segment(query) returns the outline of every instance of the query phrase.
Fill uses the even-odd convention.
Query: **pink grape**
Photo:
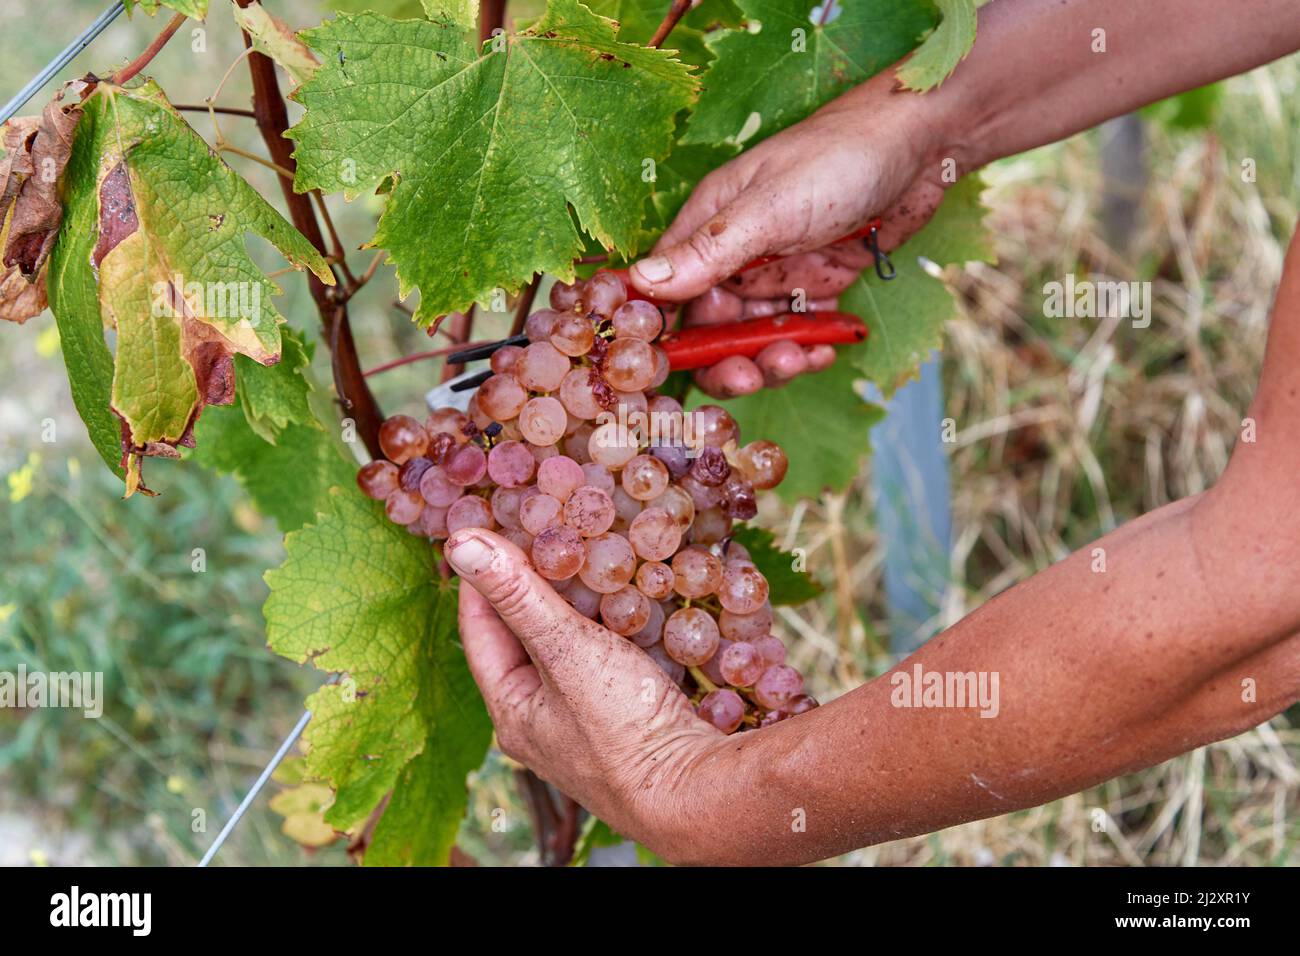
[[[663,641],[665,649],[671,658],[687,666],[701,665],[715,653],[720,637],[717,625],[712,616],[700,608],[691,607],[682,609],[669,616],[665,624]]]
[[[448,535],[446,523],[447,508],[430,506],[426,504],[419,517],[407,527],[408,531],[428,537],[442,538]]]
[[[576,576],[558,584],[557,589],[568,602],[581,614],[593,620],[597,619],[600,612],[601,594],[589,588]]]
[[[649,387],[655,373],[655,360],[653,351],[647,343],[636,339],[616,338],[609,347],[602,370],[605,377],[614,388],[626,392],[639,391]]]
[[[719,625],[723,634],[731,640],[756,642],[770,633],[773,621],[771,609],[766,605],[755,612],[745,615],[738,615],[724,609],[719,616]]]
[[[567,424],[567,415],[561,402],[554,397],[545,396],[529,399],[518,414],[519,428],[524,439],[536,446],[552,446],[562,438]]]
[[[609,495],[597,488],[587,485],[574,491],[563,504],[564,523],[575,530],[584,537],[589,538],[604,534],[613,524],[616,514],[614,505]]]
[[[673,683],[679,684],[685,678],[685,667],[671,658],[667,653],[662,642],[643,648],[645,651],[666,674]]]
[[[560,313],[551,309],[543,309],[529,315],[525,321],[524,333],[531,343],[546,342],[554,328],[555,324],[560,317]]]
[[[567,456],[557,455],[541,463],[538,468],[536,481],[539,490],[563,503],[573,492],[587,482],[583,467]]]
[[[724,638],[720,637],[717,647],[709,660],[700,665],[700,669],[711,682],[718,686],[725,686],[727,682],[721,671],[720,665],[721,657],[731,642]]]
[[[720,603],[726,610],[739,614],[750,614],[760,609],[767,600],[769,591],[768,583],[762,574],[752,565],[741,562],[729,563],[723,569],[721,582],[717,590]]]
[[[589,587],[603,594],[612,593],[620,589],[631,581],[636,565],[635,555],[625,538],[612,533],[606,533],[588,539],[585,545],[586,559],[579,571],[582,580]]]
[[[446,524],[449,534],[468,527],[491,529],[493,525],[490,506],[482,497],[467,495],[460,498],[449,507],[446,517]]]
[[[588,279],[579,296],[579,305],[582,312],[586,314],[595,313],[603,318],[609,318],[626,301],[627,295],[623,283],[618,277],[603,271],[598,271]]]
[[[664,464],[650,455],[636,455],[624,466],[621,479],[623,489],[632,497],[640,501],[647,501],[659,497],[667,488],[669,481],[669,472]]]
[[[398,467],[389,461],[376,459],[363,466],[357,473],[357,484],[365,495],[376,500],[383,500],[398,487]]]
[[[642,506],[640,502],[628,495],[622,487],[616,486],[610,497],[614,505],[616,514],[616,523],[621,522],[624,528],[640,513]]]
[[[730,441],[734,441],[740,431],[733,417],[722,406],[712,405],[703,405],[692,411],[695,437],[705,445],[720,448]]]
[[[589,451],[594,427],[589,422],[582,425],[566,436],[562,443],[564,452],[567,456],[584,465],[593,460]]]
[[[661,640],[665,618],[665,614],[662,607],[657,601],[651,600],[649,604],[650,612],[645,625],[637,633],[630,635],[630,639],[640,647],[646,648]]]
[[[487,471],[492,480],[497,484],[504,487],[514,487],[525,484],[532,479],[536,468],[536,461],[526,447],[518,441],[504,441],[493,446],[487,457]]]
[[[801,694],[803,690],[803,678],[794,668],[784,664],[777,664],[767,668],[754,684],[754,695],[759,704],[769,710],[782,709],[793,698]]]
[[[400,525],[408,525],[418,519],[425,506],[424,500],[418,492],[407,491],[399,488],[389,494],[385,500],[385,508],[388,519]]]
[[[672,370],[669,356],[663,348],[657,345],[652,345],[653,363],[653,370],[649,388],[658,388],[664,384]]]
[[[604,466],[593,462],[589,462],[581,465],[586,483],[605,492],[609,495],[612,495],[616,487],[614,478],[610,471]]]
[[[680,529],[684,532],[692,526],[696,512],[695,505],[689,494],[676,485],[670,485],[660,496],[647,502],[647,508],[661,508],[672,516]]]
[[[546,494],[536,494],[523,501],[519,509],[519,521],[524,529],[535,536],[547,528],[561,524],[563,507],[560,502]]]
[[[744,704],[742,698],[735,691],[724,688],[709,693],[701,701],[697,710],[698,716],[725,734],[731,734],[742,724],[744,716]]]
[[[498,374],[490,377],[480,385],[477,394],[478,405],[485,414],[497,421],[504,422],[517,416],[528,400],[528,394],[511,374]]]
[[[720,663],[721,673],[727,683],[740,687],[748,687],[754,684],[770,665],[762,656],[755,646],[747,642],[732,642],[722,653]]]
[[[650,619],[652,602],[636,588],[629,586],[624,586],[617,591],[604,594],[600,601],[600,613],[602,622],[611,630],[621,635],[629,636],[640,631]]]
[[[561,525],[547,528],[535,537],[532,547],[531,556],[538,573],[547,579],[555,581],[567,579],[578,573],[585,559],[585,551],[582,540],[573,529]]]
[[[574,310],[579,301],[583,284],[581,279],[575,279],[574,283],[565,283],[557,280],[552,286],[549,293],[549,300],[552,308],[561,312],[566,312]]]
[[[458,447],[450,454],[442,467],[448,480],[463,487],[475,484],[487,473],[487,458],[481,448],[473,444],[467,444]]]
[[[713,593],[721,582],[722,574],[721,562],[708,551],[698,547],[692,546],[675,555],[671,564],[675,577],[675,590],[684,597],[692,599],[703,598]]]
[[[792,717],[806,712],[819,706],[819,702],[815,698],[805,694],[799,694],[788,701],[785,708]]]
[[[779,638],[769,634],[757,638],[752,642],[764,659],[770,665],[784,664],[787,652],[784,644]]]
[[[680,545],[682,536],[680,528],[673,517],[666,510],[651,507],[642,511],[633,518],[630,524],[627,536],[634,550],[640,558],[650,562],[661,562],[670,559]]]
[[[570,357],[579,357],[589,352],[595,339],[595,328],[590,320],[578,314],[564,315],[556,322],[552,330],[549,341],[557,350]]]
[[[505,529],[518,530],[522,528],[520,520],[520,508],[522,503],[524,488],[512,488],[498,487],[493,491],[490,501],[491,507],[495,520]]]
[[[509,345],[497,349],[490,358],[490,368],[497,375],[506,375],[510,373],[523,350],[521,346]]]
[[[596,399],[591,381],[591,370],[585,367],[576,367],[567,372],[561,382],[559,389],[559,398],[568,412],[580,419],[593,420],[605,410]]]
[[[612,315],[612,325],[616,336],[622,338],[638,339],[648,342],[653,341],[663,329],[663,318],[658,308],[649,302],[642,300],[631,300],[618,307]]]
[[[721,509],[716,507],[698,511],[690,533],[690,539],[692,543],[709,545],[719,542],[732,532],[732,520]]]
[[[773,442],[759,440],[741,447],[737,453],[737,460],[740,470],[756,489],[765,490],[775,487],[784,479],[788,469],[788,460],[783,450]]]
[[[380,425],[379,440],[380,447],[386,457],[395,464],[400,465],[413,458],[423,455],[427,449],[429,438],[422,425],[418,420],[406,415],[396,415],[387,419]]]
[[[608,422],[595,428],[591,433],[588,443],[588,459],[612,469],[621,468],[637,454],[637,444],[633,437],[617,422]]]
[[[674,576],[670,567],[662,562],[654,561],[648,561],[640,565],[637,570],[635,578],[638,589],[654,600],[661,600],[668,597],[673,592]]]
[[[555,391],[571,368],[569,358],[560,352],[548,341],[538,341],[527,346],[517,360],[512,371],[519,384],[530,391],[541,392]]]
[[[441,408],[431,412],[426,419],[424,426],[428,435],[433,436],[444,433],[452,435],[458,443],[463,443],[469,439],[464,430],[469,421],[466,414],[454,408]]]
[[[442,508],[446,508],[463,494],[462,486],[449,479],[444,468],[436,466],[427,470],[421,478],[419,489],[422,496],[429,505]]]

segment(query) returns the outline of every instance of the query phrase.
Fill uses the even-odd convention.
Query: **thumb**
[[[489,531],[475,528],[458,531],[446,541],[445,557],[459,576],[493,606],[501,619],[519,639],[540,671],[554,677],[563,677],[556,671],[585,670],[615,636],[576,611],[533,569],[524,553],[512,543]]]
[[[628,272],[633,285],[644,294],[666,301],[685,301],[700,295],[717,285],[754,259],[773,252],[786,244],[778,232],[780,225],[769,206],[747,193],[728,205],[681,240],[634,264]]]

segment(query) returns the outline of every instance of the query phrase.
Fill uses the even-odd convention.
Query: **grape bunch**
[[[491,355],[491,373],[470,400],[466,413],[450,408],[434,410],[424,422],[401,414],[385,420],[378,436],[384,456],[361,467],[356,480],[364,494],[384,502],[388,518],[415,534],[439,540],[465,527],[492,529],[515,543],[576,610],[641,646],[696,704],[698,715],[725,733],[772,723],[817,707],[798,671],[787,664],[785,644],[773,634],[768,582],[731,534],[733,522],[755,516],[757,491],[776,487],[789,465],[782,449],[768,441],[740,445],[738,424],[724,408],[710,404],[686,413],[676,399],[656,392],[669,375],[668,357],[655,343],[664,326],[663,315],[651,302],[630,299],[619,276],[599,271],[586,281],[553,286],[550,305],[526,318],[527,346],[503,346]]]

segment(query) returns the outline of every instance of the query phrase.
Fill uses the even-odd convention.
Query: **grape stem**
[[[350,327],[345,294],[340,285],[327,286],[309,271],[307,275],[309,290],[321,318],[324,339],[329,344],[336,391],[344,414],[354,420],[357,431],[372,456],[381,457],[378,436],[383,415],[364,378]],[[288,114],[272,60],[258,52],[250,52],[247,57],[252,82],[254,118],[272,161],[287,174],[278,176],[291,222],[322,256],[329,254],[311,196],[293,191],[292,175],[296,169],[291,142],[283,136],[288,127]],[[253,0],[235,0],[242,9],[248,7]],[[251,38],[243,33],[244,46],[251,51]]]
[[[538,290],[540,275],[534,277],[522,291],[516,309],[511,332],[512,337],[520,334],[523,330],[524,325],[530,312]]]
[[[673,0],[667,13],[647,45],[652,48],[659,48],[677,24],[691,7],[691,0]]]
[[[719,689],[698,666],[691,666],[687,669],[699,686],[703,687],[709,694]]]
[[[121,86],[141,72],[154,58],[162,49],[177,31],[187,18],[185,14],[175,14],[165,27],[143,52],[128,64],[113,75],[110,81],[114,86]]]

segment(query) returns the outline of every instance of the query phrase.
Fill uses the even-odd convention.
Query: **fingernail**
[[[674,274],[671,262],[664,256],[652,256],[640,261],[633,266],[643,278],[650,282],[661,282],[671,278]]]
[[[447,560],[460,576],[476,576],[487,570],[491,563],[495,552],[493,548],[485,542],[471,534],[467,534],[458,540],[454,538],[448,540]]]

